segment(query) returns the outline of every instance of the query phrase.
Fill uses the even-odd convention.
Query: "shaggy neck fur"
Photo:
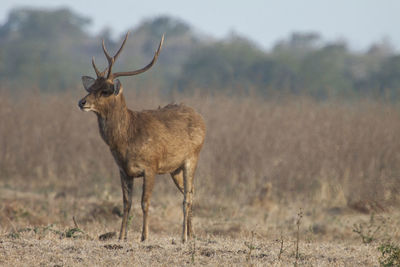
[[[124,95],[123,97],[122,93],[111,103],[105,108],[96,113],[98,120],[99,130],[101,135],[103,139],[110,147],[110,149],[116,149],[117,145],[124,144],[126,141],[127,132],[129,127],[130,115],[129,111],[126,105]]]

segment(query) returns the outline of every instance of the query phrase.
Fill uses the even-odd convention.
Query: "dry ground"
[[[277,265],[286,266],[295,263],[296,239],[299,232],[299,264],[317,266],[378,266],[380,253],[376,248],[388,240],[398,244],[400,235],[399,225],[400,151],[400,114],[398,105],[366,100],[349,103],[335,101],[318,102],[305,98],[265,100],[254,97],[194,96],[173,95],[156,97],[152,94],[127,93],[127,103],[132,109],[155,108],[170,102],[183,102],[196,108],[205,118],[208,130],[197,173],[194,212],[196,241],[184,245],[180,243],[182,214],[181,207],[182,197],[169,177],[164,175],[157,178],[150,211],[150,235],[147,243],[140,243],[141,215],[140,201],[141,179],[135,181],[133,210],[128,242],[120,242],[114,237],[105,241],[98,240],[101,234],[120,231],[122,201],[118,171],[106,145],[100,140],[94,114],[80,112],[77,107],[78,95],[21,95],[17,97],[0,92],[0,265],[17,266],[44,266],[177,265]],[[297,228],[300,210],[303,215]],[[80,231],[76,231],[73,216]],[[279,251],[283,240],[283,252]]]
[[[249,265],[258,266],[291,266],[297,261],[290,251],[284,252],[279,260],[279,246],[273,241],[255,239],[254,248],[250,255],[248,248],[244,246],[242,240],[220,237],[216,237],[205,240],[196,240],[195,244],[184,245],[172,242],[172,238],[157,234],[152,240],[145,243],[108,241],[107,242],[83,240],[65,239],[61,240],[56,237],[46,237],[39,240],[37,237],[23,237],[17,240],[7,239],[0,241],[0,264],[6,266],[142,266],[176,266],[189,265],[230,266],[234,265],[243,266]],[[377,251],[374,245],[360,245],[345,243],[314,242],[302,244],[300,258],[297,262],[299,265],[314,266],[377,266]]]
[[[180,243],[181,216],[180,194],[164,197],[163,202],[153,201],[150,218],[150,236],[148,241],[140,243],[141,212],[138,195],[135,202],[128,240],[119,242],[116,234],[105,240],[99,240],[99,236],[106,233],[118,232],[121,220],[120,216],[121,204],[119,200],[110,197],[107,201],[93,198],[75,199],[61,194],[32,194],[3,189],[0,193],[0,215],[5,218],[0,227],[0,266],[169,266],[192,265],[225,266],[229,265],[286,266],[295,264],[310,266],[378,266],[380,254],[376,247],[387,239],[398,240],[398,223],[400,216],[397,212],[381,213],[373,216],[366,214],[360,214],[349,209],[302,209],[303,216],[300,221],[299,234],[299,257],[296,261],[296,225],[299,209],[293,208],[268,209],[257,206],[232,207],[226,203],[210,206],[197,202],[194,211],[195,215],[196,239],[186,244]],[[364,244],[359,234],[352,231],[361,227],[364,234],[374,238],[370,243]],[[75,229],[74,216],[79,230]]]

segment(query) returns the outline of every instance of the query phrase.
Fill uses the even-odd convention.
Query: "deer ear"
[[[91,77],[87,76],[82,76],[82,82],[84,87],[86,91],[90,93],[91,92],[90,88],[92,87],[95,82],[95,79]]]
[[[120,82],[119,79],[115,79],[114,82],[114,94],[117,95],[123,90]]]

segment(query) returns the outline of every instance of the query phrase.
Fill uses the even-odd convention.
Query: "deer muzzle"
[[[88,107],[85,107],[86,101],[86,99],[84,98],[80,100],[78,104],[78,105],[81,110],[83,110]]]

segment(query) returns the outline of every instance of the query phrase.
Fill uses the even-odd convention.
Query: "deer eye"
[[[112,93],[112,91],[106,90],[102,91],[101,90],[101,95],[104,96],[110,96]]]

